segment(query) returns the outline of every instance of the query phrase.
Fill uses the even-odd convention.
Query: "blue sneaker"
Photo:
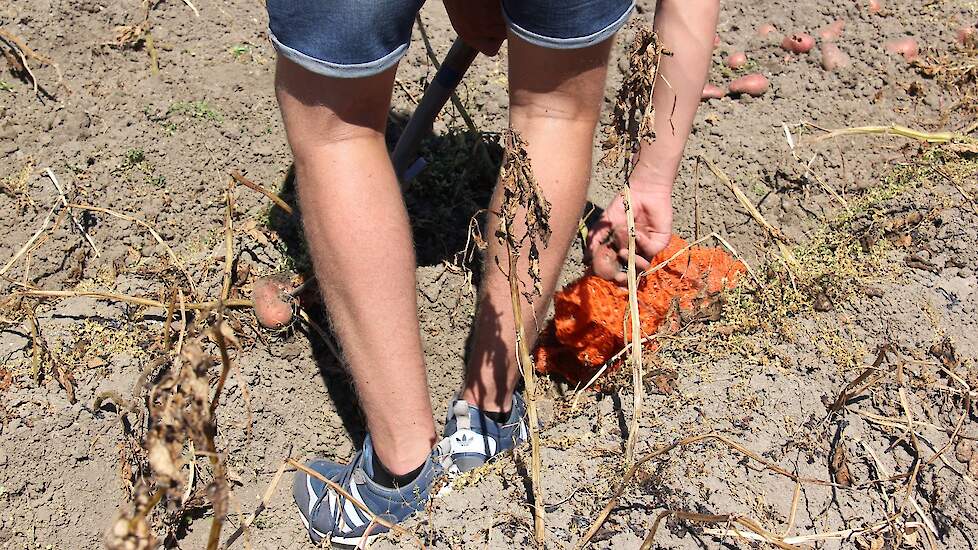
[[[373,481],[373,451],[369,435],[364,442],[363,448],[347,466],[324,460],[313,460],[305,465],[339,485],[378,517],[393,523],[399,523],[424,507],[429,498],[432,484],[442,471],[437,449],[429,456],[417,478],[407,486],[391,489],[380,485]],[[296,474],[293,484],[293,495],[300,512],[300,517],[314,544],[326,540],[335,546],[355,546],[368,543],[377,536],[386,532],[387,528],[376,523],[371,524],[371,517],[348,500],[321,481],[300,471]]]
[[[526,406],[520,394],[514,394],[510,415],[506,422],[498,423],[485,416],[481,410],[460,399],[456,399],[449,408],[442,440],[438,446],[442,460],[442,465],[448,475],[455,475],[469,471],[483,465],[499,454],[512,448],[528,439],[529,430],[526,418]]]

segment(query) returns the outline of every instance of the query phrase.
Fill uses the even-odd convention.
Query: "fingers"
[[[651,265],[650,261],[651,257],[647,258],[645,257],[636,250],[635,262],[636,270],[640,272],[648,269]],[[620,262],[627,265],[628,257],[628,248],[619,250],[618,257]]]
[[[620,263],[613,249],[607,246],[602,246],[598,251],[592,251],[591,267],[595,275],[608,280],[618,281],[618,278],[621,274]]]
[[[655,231],[645,234],[638,234],[636,240],[636,247],[642,256],[650,260],[667,247],[671,239],[671,233],[656,232]]]

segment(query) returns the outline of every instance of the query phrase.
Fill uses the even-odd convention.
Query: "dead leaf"
[[[833,480],[838,484],[845,487],[850,487],[852,484],[852,478],[847,459],[847,454],[844,447],[840,442],[833,447],[830,459],[829,467]]]

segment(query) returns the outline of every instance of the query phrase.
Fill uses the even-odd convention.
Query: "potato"
[[[907,62],[911,62],[919,57],[919,47],[917,42],[912,36],[900,39],[892,40],[885,43],[885,49],[892,54],[901,54]]]
[[[701,100],[716,99],[724,97],[726,95],[724,90],[721,88],[712,84],[707,83],[704,87],[701,96]]]
[[[962,46],[967,46],[978,47],[978,29],[975,27],[961,27],[956,32],[956,42]]]
[[[260,277],[254,284],[252,296],[256,318],[261,326],[268,329],[278,330],[287,326],[292,322],[294,299],[289,293],[289,286],[286,281],[278,277]]]
[[[736,95],[745,94],[756,97],[761,95],[766,92],[769,86],[769,81],[765,76],[759,73],[752,73],[731,81],[728,87],[729,92]]]
[[[796,33],[784,38],[781,44],[784,49],[796,54],[809,52],[814,47],[815,43],[814,38],[807,34],[803,33]]]
[[[747,55],[743,52],[734,52],[728,56],[725,62],[726,66],[732,69],[738,69],[746,65],[747,61]]]
[[[830,42],[826,42],[820,47],[821,57],[821,64],[824,69],[831,72],[838,68],[842,68],[848,66],[851,62],[849,56],[840,50],[836,44]]]
[[[882,10],[882,0],[869,0],[868,5],[868,10],[870,14],[879,14]]]
[[[773,33],[777,31],[776,27],[770,23],[764,23],[759,26],[756,31],[756,34],[761,37],[766,37]]]
[[[838,19],[819,31],[819,35],[822,40],[829,42],[837,40],[840,38],[844,30],[846,23],[844,19]]]

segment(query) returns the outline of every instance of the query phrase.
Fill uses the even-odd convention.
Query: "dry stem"
[[[4,266],[0,271],[0,275],[4,275],[16,262],[20,258],[38,241],[43,233],[48,229],[51,224],[53,214],[57,209],[57,203],[52,205],[41,226],[31,237],[13,256]]]
[[[827,130],[825,134],[814,137],[812,141],[817,142],[842,136],[853,135],[880,135],[887,136],[894,135],[931,143],[945,143],[956,141],[967,143],[976,143],[974,139],[964,135],[952,132],[938,132],[932,133],[919,131],[897,125],[887,126],[866,126]]]
[[[777,244],[782,254],[790,265],[794,266],[798,263],[791,251],[789,245],[793,242],[781,230],[772,225],[767,221],[737,184],[730,179],[723,171],[707,158],[702,156],[700,157],[711,171],[735,196],[743,207],[757,223],[763,227]]]
[[[628,250],[627,275],[629,310],[629,320],[631,327],[631,351],[630,356],[633,372],[633,414],[625,449],[625,464],[630,465],[634,458],[634,448],[639,428],[644,390],[642,366],[642,346],[641,323],[637,297],[636,256],[636,230],[634,216],[631,204],[631,191],[627,185],[623,191],[624,202],[628,232]]]
[[[647,550],[651,549],[655,534],[661,521],[669,516],[673,516],[683,520],[704,523],[727,523],[736,535],[743,535],[735,526],[741,525],[755,535],[751,539],[764,541],[786,550],[799,550],[799,547],[790,544],[776,535],[767,531],[753,520],[736,514],[727,514],[719,515],[703,514],[681,511],[666,510],[658,514],[649,533],[641,546],[641,550]]]
[[[84,228],[75,216],[69,210],[68,214],[71,220],[89,246],[93,249],[96,257],[100,257],[100,252],[91,237]],[[59,195],[62,204],[67,208],[69,208],[69,203],[66,197],[65,192],[54,173],[50,168],[46,168],[45,173],[54,185]]]
[[[148,307],[154,307],[166,310],[168,304],[152,299],[106,292],[94,291],[48,290],[28,290],[11,293],[15,296],[29,296],[53,298],[74,297],[89,297],[131,303]],[[254,308],[254,302],[246,299],[230,299],[225,301],[216,300],[204,302],[190,303],[185,304],[185,309],[204,311],[216,309],[221,305],[230,308]]]
[[[246,178],[236,171],[232,171],[230,175],[236,182],[260,193],[272,200],[274,204],[285,212],[290,215],[293,214],[293,208],[280,197],[276,194],[266,189],[262,186]]]
[[[159,233],[148,223],[138,218],[109,209],[95,206],[71,203],[66,206],[72,209],[78,209],[102,213],[127,221],[134,223],[146,229],[153,237],[164,249],[171,260],[187,281],[191,291],[196,297],[197,293],[196,286],[191,276],[170,246],[166,243]]]
[[[767,469],[786,477],[797,483],[806,483],[842,489],[850,489],[829,481],[798,476],[771,462],[722,435],[714,433],[686,437],[661,447],[647,454],[633,464],[627,471],[621,483],[585,534],[577,544],[578,549],[586,546],[604,523],[617,504],[631,480],[645,463],[657,458],[676,448],[707,440],[715,440],[761,464]]]
[[[506,154],[500,177],[503,194],[502,204],[498,213],[499,225],[497,236],[500,245],[505,246],[508,260],[508,270],[505,274],[509,282],[517,350],[516,362],[523,376],[526,389],[527,420],[530,427],[531,459],[530,475],[534,502],[534,533],[537,544],[542,546],[546,536],[543,492],[540,480],[541,459],[538,433],[537,392],[533,361],[528,348],[524,331],[522,306],[523,294],[520,290],[519,259],[522,247],[528,243],[529,275],[533,283],[533,291],[527,293],[528,302],[535,295],[542,294],[542,288],[537,241],[547,244],[550,234],[549,217],[550,205],[533,177],[531,163],[525,148],[525,143],[516,131],[510,129],[505,134]],[[523,235],[514,234],[514,224],[520,214],[523,218],[525,231]]]
[[[233,212],[234,206],[232,190],[233,188],[233,181],[225,191],[226,204],[224,234],[225,232],[225,263],[223,275],[223,280],[221,296],[221,301],[228,300],[230,293],[232,281],[233,262],[234,258],[233,253]]]

